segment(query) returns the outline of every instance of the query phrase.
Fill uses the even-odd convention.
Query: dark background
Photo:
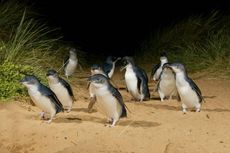
[[[214,10],[219,10],[224,11],[228,9],[228,6],[222,2],[214,1],[205,2],[187,1],[182,2],[178,1],[153,1],[150,3],[137,2],[121,3],[117,3],[116,1],[100,2],[87,2],[83,3],[78,1],[71,1],[67,0],[63,1],[42,0],[33,1],[35,7],[39,12],[41,14],[48,19],[49,23],[57,27],[61,27],[60,34],[64,36],[63,40],[73,42],[76,46],[80,46],[85,51],[91,53],[103,53],[109,55],[133,55],[134,50],[138,50],[142,42],[148,38],[150,34],[159,28],[165,27],[171,23],[189,16],[192,15],[206,14]]]

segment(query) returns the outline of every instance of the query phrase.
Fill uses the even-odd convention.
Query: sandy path
[[[55,120],[50,124],[43,123],[39,118],[39,108],[18,102],[3,104],[0,105],[0,153],[92,153],[96,152],[103,153],[192,153],[230,153],[230,88],[230,80],[200,78],[195,81],[201,89],[206,100],[200,113],[190,112],[184,116],[180,110],[180,103],[174,100],[169,100],[161,103],[152,93],[153,100],[147,102],[137,103],[130,101],[130,97],[125,90],[120,90],[131,113],[128,114],[128,118],[121,119],[115,128],[109,128],[104,126],[105,118],[97,109],[92,113],[87,113],[88,97],[88,93],[86,89],[86,84],[83,79],[77,79],[72,82],[77,100],[71,113],[62,113],[58,114]],[[115,81],[119,86],[123,86],[122,84]]]

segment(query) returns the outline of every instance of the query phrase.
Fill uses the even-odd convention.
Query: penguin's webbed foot
[[[107,118],[106,124],[107,123],[113,124],[111,123],[113,123],[113,119],[111,118]]]
[[[118,120],[119,119],[113,119],[113,121],[111,125],[109,126],[111,127],[115,127],[115,125]]]
[[[40,118],[41,120],[45,120],[46,119],[45,116],[45,112],[40,112]]]
[[[52,119],[47,120],[49,121],[45,121],[45,123],[50,124],[52,121]]]
[[[182,114],[186,114],[187,112],[186,108],[183,108],[182,112],[184,113]]]
[[[70,113],[71,112],[71,108],[66,111],[68,113]]]
[[[196,112],[200,112],[201,111],[199,107],[198,109],[197,107]]]
[[[108,128],[115,127],[115,124],[105,124],[105,127],[110,127]]]
[[[110,124],[105,124],[106,127],[115,127],[115,125],[117,121],[117,120],[112,119],[114,118],[108,118],[107,123],[108,123]]]

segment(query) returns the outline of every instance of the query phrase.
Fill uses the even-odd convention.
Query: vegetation
[[[229,20],[230,16],[219,13],[216,11],[208,15],[204,16],[193,16],[178,22],[166,28],[160,29],[158,31],[151,35],[149,39],[142,44],[141,52],[135,54],[141,59],[147,63],[152,63],[154,64],[159,62],[159,53],[165,50],[168,54],[170,62],[181,62],[185,64],[187,68],[190,72],[206,71],[212,74],[221,74],[225,75],[230,73],[230,31]]]
[[[37,14],[31,11],[27,5],[21,2],[13,1],[7,0],[9,1],[0,1],[0,101],[17,97],[17,96],[26,95],[26,90],[18,81],[26,74],[33,74],[39,77],[42,82],[46,83],[45,76],[47,69],[53,68],[59,70],[68,54],[68,48],[73,45],[64,43],[60,40],[61,36],[52,35],[58,33],[58,29],[54,29],[49,27],[41,20]],[[207,16],[194,16],[154,32],[146,42],[142,46],[141,51],[136,52],[137,61],[146,66],[150,63],[155,64],[159,62],[159,53],[163,51],[167,51],[170,62],[177,61],[184,62],[189,71],[195,72],[204,70],[212,73],[225,74],[230,74],[230,68],[230,15],[224,15],[218,12],[214,12]],[[82,66],[86,64],[84,52],[78,50],[78,54]],[[87,60],[88,63],[93,62],[88,59]]]
[[[60,36],[56,38],[51,38],[50,35],[59,29],[51,29],[45,24],[39,20],[37,15],[24,7],[27,5],[19,2],[11,1],[0,2],[0,99],[1,101],[5,99],[14,98],[20,95],[26,95],[25,88],[19,84],[19,80],[26,74],[32,74],[38,76],[45,84],[46,82],[45,75],[48,68],[53,68],[58,70],[62,65],[65,59],[63,59],[63,54],[66,58],[68,55],[68,45],[60,41]],[[81,52],[80,51],[80,59],[84,53]]]

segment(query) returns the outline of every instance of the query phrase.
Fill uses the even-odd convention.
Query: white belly
[[[115,97],[113,96],[112,95],[106,88],[107,87],[102,87],[104,88],[97,89],[95,90],[97,101],[99,108],[102,112],[103,113],[109,118],[114,118],[119,119],[120,115],[121,117],[122,112],[122,108],[121,106]]]
[[[67,109],[72,107],[73,100],[71,96],[69,94],[66,88],[65,88],[60,84],[62,83],[59,83],[55,84],[49,84],[50,88],[56,95],[60,102],[62,103],[63,107]]]
[[[69,61],[66,67],[65,68],[65,75],[68,76],[72,75],[75,71],[77,66],[77,61],[69,59]]]
[[[181,102],[189,108],[195,107],[199,105],[199,99],[197,95],[193,89],[192,91],[192,89],[187,81],[183,80],[185,81],[180,80],[178,81],[177,79],[176,83],[178,92],[180,96],[181,100]]]
[[[165,96],[175,95],[176,93],[176,82],[175,78],[173,74],[166,74],[162,73],[160,82],[159,83],[159,88],[160,86],[159,90],[163,93],[164,93]]]
[[[126,85],[128,89],[128,90],[133,97],[137,99],[141,99],[141,96],[138,90],[138,89],[137,85],[138,81],[135,74],[131,68],[127,68],[126,70],[125,77]]]
[[[38,107],[43,111],[47,113],[54,114],[56,114],[56,110],[55,106],[51,101],[50,99],[40,94],[40,92],[34,91],[29,90],[29,92],[28,90],[30,96],[32,100],[35,104]]]

